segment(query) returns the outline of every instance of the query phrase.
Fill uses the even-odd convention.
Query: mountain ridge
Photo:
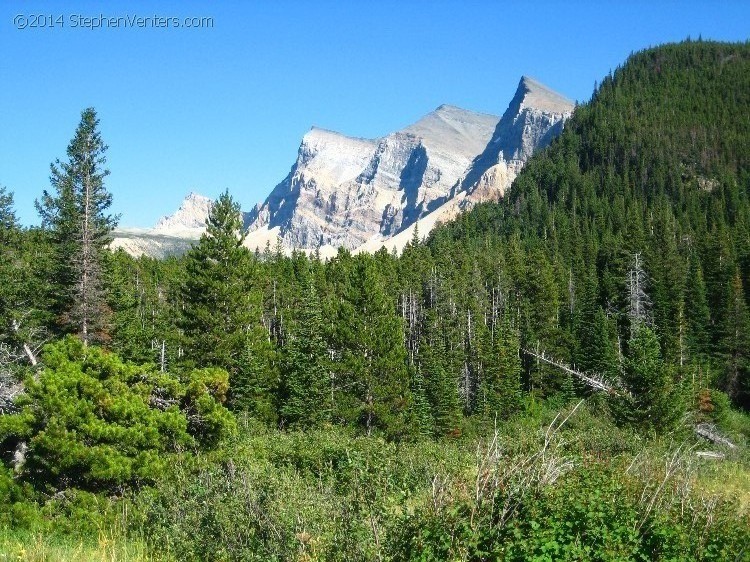
[[[426,235],[434,224],[447,221],[479,202],[500,199],[531,154],[546,145],[559,133],[574,107],[573,103],[536,80],[523,76],[502,118],[444,103],[406,127],[374,139],[353,137],[315,125],[302,137],[295,161],[286,177],[272,189],[267,197],[242,216],[250,249],[262,249],[268,243],[275,245],[277,236],[286,249],[320,250],[322,255],[332,255],[340,246],[353,251],[373,251],[383,246],[401,249],[419,221],[423,222],[422,234]],[[154,246],[161,246],[156,257],[171,254],[167,237],[198,239],[210,208],[210,199],[191,191],[175,214],[161,218],[150,234],[161,237],[158,245],[151,240],[139,250],[136,234],[124,230],[125,236],[116,235],[113,245],[134,254],[143,253],[154,255]]]

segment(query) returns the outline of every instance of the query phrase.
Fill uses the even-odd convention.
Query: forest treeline
[[[298,251],[287,257],[279,246],[252,253],[245,246],[239,203],[226,191],[213,205],[203,237],[183,256],[157,260],[106,249],[117,218],[107,214],[113,197],[106,189],[105,148],[94,109],[86,109],[64,160],[51,165],[51,187],[37,201],[42,227],[20,228],[9,191],[0,191],[0,313],[3,361],[0,433],[5,462],[21,480],[51,493],[66,488],[116,491],[155,480],[170,454],[213,447],[236,431],[237,416],[283,430],[311,430],[341,426],[396,442],[452,437],[501,424],[538,399],[563,405],[596,392],[585,378],[607,388],[601,402],[617,425],[647,435],[661,435],[685,420],[717,422],[731,407],[750,408],[750,45],[691,41],[638,52],[601,82],[589,103],[579,105],[559,138],[529,161],[502,202],[482,204],[421,240],[417,231],[400,256],[387,250],[355,256],[343,249],[326,262]]]
[[[463,416],[509,417],[517,408],[523,391],[543,396],[587,393],[578,380],[520,350],[543,351],[560,362],[621,385],[633,398],[630,409],[647,408],[639,395],[667,394],[686,380],[693,395],[701,389],[723,389],[738,407],[750,408],[750,328],[747,307],[750,290],[750,82],[748,46],[691,42],[640,52],[603,81],[588,104],[580,105],[559,139],[530,162],[502,203],[481,205],[434,232],[423,245],[417,234],[399,258],[384,249],[374,255],[352,255],[344,250],[326,263],[298,252],[287,258],[277,247],[253,254],[244,247],[238,204],[226,192],[213,207],[206,234],[186,256],[161,261],[101,251],[116,219],[105,214],[112,197],[102,186],[106,171],[99,165],[100,189],[91,204],[92,232],[74,234],[82,203],[68,198],[65,174],[82,150],[75,139],[67,151],[72,161],[53,166],[53,193],[44,192],[38,203],[44,226],[23,230],[15,223],[10,194],[3,193],[3,324],[5,341],[16,351],[43,332],[49,340],[70,332],[113,351],[126,361],[154,363],[174,372],[216,366],[229,371],[231,408],[284,427],[311,427],[325,423],[350,424],[398,438],[419,433],[445,435],[460,431]],[[650,354],[661,372],[642,389],[644,375],[626,368],[635,340]],[[78,134],[100,137],[88,113]],[[92,250],[75,254],[85,235]],[[87,271],[89,287],[81,281],[79,271]]]

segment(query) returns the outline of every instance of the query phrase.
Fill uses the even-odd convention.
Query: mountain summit
[[[339,247],[362,251],[374,251],[383,246],[401,248],[410,239],[418,221],[420,233],[425,236],[436,223],[446,221],[480,201],[500,199],[533,152],[546,146],[560,131],[575,107],[573,103],[532,78],[523,77],[502,118],[443,104],[408,127],[379,138],[363,140],[314,126],[303,136],[296,159],[288,175],[272,190],[267,198],[243,216],[248,232],[246,243],[251,248],[261,248],[279,238],[287,249],[319,249],[330,255]],[[191,193],[174,215],[162,218],[152,231],[152,235],[198,238],[212,203],[208,198]],[[128,231],[127,251],[133,251],[135,235]]]
[[[565,120],[570,117],[575,106],[573,102],[565,98],[534,79],[524,76],[520,81],[512,100],[498,123],[491,140],[477,157],[461,182],[461,191],[466,191],[475,200],[495,200],[502,196],[526,162],[536,150],[546,147],[562,130]]]
[[[559,132],[574,108],[574,103],[531,78],[524,76],[502,118],[444,104],[408,127],[377,139],[356,139],[314,128],[303,138],[296,161],[289,174],[249,216],[248,244],[258,246],[254,239],[265,240],[264,231],[276,227],[286,247],[309,249],[321,247],[375,250],[382,245],[402,247],[418,220],[424,235],[436,222],[448,220],[477,201],[499,198],[534,151],[547,145]]]
[[[573,103],[568,99],[534,79],[527,76],[523,76],[520,81],[516,93],[509,107],[516,113],[520,112],[520,107],[527,107],[550,113],[565,113],[571,110]],[[518,109],[515,109],[515,103],[518,103]]]
[[[443,203],[450,197],[452,189],[472,160],[490,139],[499,118],[448,106],[442,106],[407,128],[376,139],[357,139],[315,128],[303,137],[296,161],[287,177],[275,187],[267,199],[250,213],[248,241],[252,244],[256,232],[278,227],[285,246],[310,249],[320,246],[357,248],[375,234],[390,237]]]
[[[157,223],[153,230],[165,234],[177,234],[181,231],[198,229],[201,230],[205,227],[205,221],[209,213],[213,203],[212,199],[196,193],[192,192],[186,196],[179,208],[174,214],[162,217]]]

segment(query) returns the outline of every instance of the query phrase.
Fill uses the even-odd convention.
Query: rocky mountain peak
[[[571,115],[576,104],[534,79],[524,76],[520,81],[515,94],[498,125],[491,141],[480,158],[485,166],[484,171],[491,166],[503,161],[508,165],[517,167],[527,160],[535,150],[546,147],[552,139],[560,133],[564,122]]]
[[[174,214],[165,216],[159,219],[154,229],[157,232],[167,234],[184,230],[201,229],[205,226],[205,222],[210,211],[213,201],[209,198],[194,192],[190,192],[184,199],[179,208]]]
[[[515,95],[513,100],[519,99],[521,107],[528,107],[550,113],[564,113],[571,112],[575,105],[572,101],[563,96],[536,80],[527,76],[523,76],[520,81]]]
[[[410,134],[423,140],[426,146],[445,151],[459,151],[472,156],[481,151],[488,140],[487,133],[493,131],[498,121],[497,116],[467,110],[451,105],[441,105],[432,112],[426,115],[413,124],[402,130],[403,133]]]
[[[296,159],[288,175],[270,193],[267,198],[242,217],[248,232],[245,242],[250,248],[263,248],[267,242],[274,246],[278,237],[287,249],[320,249],[323,254],[332,254],[341,246],[351,250],[375,251],[382,246],[402,248],[411,237],[416,224],[424,237],[436,223],[446,221],[480,201],[500,199],[532,152],[544,147],[559,133],[574,107],[573,103],[532,78],[523,77],[502,118],[446,104],[440,106],[405,128],[376,139],[357,138],[319,127],[312,127],[302,138]],[[198,239],[212,204],[211,199],[191,192],[174,215],[164,217],[147,233],[124,233],[113,243],[132,252],[168,254],[175,245],[176,237]]]
[[[462,204],[463,209],[478,201],[499,199],[510,185],[524,164],[534,152],[547,146],[562,130],[564,123],[570,116],[575,106],[573,102],[532,78],[525,76],[520,80],[516,91],[504,114],[497,124],[491,140],[474,160],[462,179],[457,192],[465,192],[470,195]]]

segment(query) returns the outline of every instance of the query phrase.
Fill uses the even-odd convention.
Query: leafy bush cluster
[[[738,516],[737,502],[693,491],[693,453],[686,447],[661,447],[653,443],[645,449],[636,434],[620,434],[628,445],[605,439],[599,444],[606,461],[581,452],[578,441],[587,437],[590,413],[583,407],[564,425],[559,417],[540,432],[538,422],[548,414],[515,420],[488,442],[467,439],[453,442],[399,444],[355,436],[343,430],[285,433],[254,428],[229,446],[197,464],[183,464],[138,500],[139,525],[153,545],[181,560],[416,560],[423,561],[466,560],[548,561],[565,560],[743,560],[742,548],[750,542],[750,515]],[[642,453],[621,453],[627,447]],[[571,425],[580,413],[579,427]]]
[[[124,363],[115,355],[90,346],[71,336],[44,349],[44,369],[36,376],[30,376],[26,382],[26,391],[17,401],[18,413],[0,417],[0,440],[7,448],[25,451],[23,461],[15,463],[21,480],[35,483],[40,490],[57,491],[71,488],[94,491],[122,491],[125,486],[153,482],[177,453],[213,445],[234,430],[234,417],[221,405],[228,389],[227,373],[219,369],[192,370],[180,378],[157,371],[153,366]]]

